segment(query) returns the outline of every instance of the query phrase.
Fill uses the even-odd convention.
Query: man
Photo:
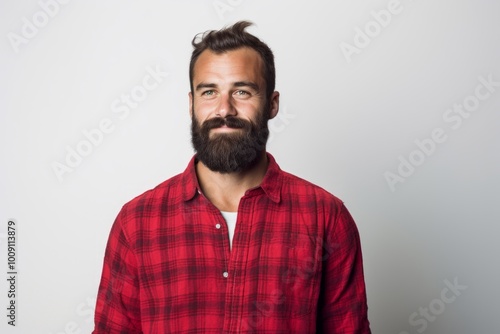
[[[267,122],[279,112],[279,93],[275,91],[275,71],[273,54],[267,45],[244,30],[251,23],[243,21],[218,31],[211,31],[193,39],[193,51],[190,66],[190,85],[189,102],[192,121],[192,142],[196,152],[185,171],[134,199],[123,207],[112,228],[106,250],[95,315],[95,333],[349,333],[370,334],[359,236],[354,221],[341,201],[321,188],[281,170],[265,146],[269,134]]]

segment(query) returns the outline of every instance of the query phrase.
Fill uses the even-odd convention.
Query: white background
[[[268,150],[275,156],[281,168],[316,183],[343,199],[357,222],[362,240],[370,317],[373,334],[486,334],[499,333],[499,236],[500,87],[496,86],[466,118],[444,119],[454,104],[473,103],[480,76],[500,83],[500,3],[494,0],[424,1],[402,0],[383,28],[369,12],[387,9],[391,1],[252,1],[248,0],[194,1],[73,1],[52,7],[52,16],[42,14],[39,1],[0,1],[0,220],[0,259],[6,276],[6,223],[14,218],[18,225],[18,288],[16,329],[7,325],[7,281],[0,280],[0,333],[89,333],[106,240],[113,220],[125,202],[183,170],[193,152],[190,144],[188,106],[190,41],[196,33],[248,19],[257,24],[249,30],[269,44],[275,53],[277,69],[277,88],[281,93],[281,116],[272,122],[273,135]],[[53,169],[54,162],[64,164],[68,150],[87,140],[81,131],[96,129],[104,118],[114,125],[71,172],[64,173],[60,181]],[[122,119],[112,109],[113,102],[139,85],[150,69],[159,68],[169,75]],[[386,172],[397,174],[402,158],[419,164],[391,187],[385,177]],[[428,154],[420,153],[415,140],[428,142],[435,128],[440,128],[446,141],[428,146]],[[446,281],[463,286],[450,303],[441,301]],[[349,43],[358,51],[347,57],[340,48]],[[35,33],[23,26],[38,19]],[[369,29],[369,43],[357,34]],[[418,313],[428,308],[428,319]]]

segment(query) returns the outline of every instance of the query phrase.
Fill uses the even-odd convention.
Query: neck
[[[243,197],[246,191],[261,184],[267,170],[268,163],[266,153],[263,152],[259,160],[251,169],[238,172],[228,173],[221,173],[212,171],[205,166],[201,161],[196,164],[196,171],[200,186],[203,193],[219,210],[223,211],[236,212],[241,198]]]

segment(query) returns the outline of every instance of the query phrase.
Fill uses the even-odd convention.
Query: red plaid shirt
[[[370,334],[359,235],[354,222],[342,201],[321,188],[281,170],[272,156],[268,154],[269,166],[261,185],[246,192],[239,202],[237,222],[231,251],[227,226],[219,210],[201,193],[195,170],[195,156],[185,171],[134,199],[123,207],[112,227],[107,245],[95,316],[95,334],[128,333],[348,333]]]

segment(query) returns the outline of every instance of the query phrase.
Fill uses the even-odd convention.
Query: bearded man
[[[244,30],[252,23],[241,21],[229,27],[195,36],[189,71],[190,77],[189,109],[192,120],[191,133],[195,153],[184,172],[167,180],[124,205],[112,227],[106,249],[96,308],[94,333],[301,333],[370,333],[359,235],[355,223],[341,200],[319,187],[281,170],[272,155],[265,150],[269,132],[267,122],[278,114],[279,94],[275,89],[275,70],[273,53],[267,45]]]

